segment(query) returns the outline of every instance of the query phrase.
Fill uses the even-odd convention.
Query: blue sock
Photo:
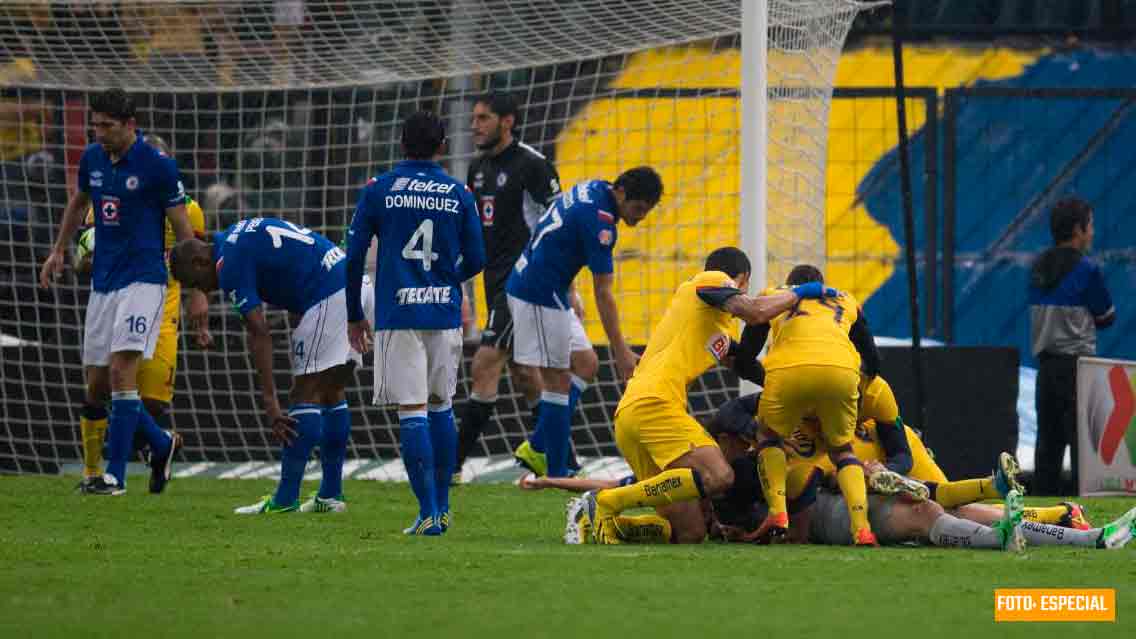
[[[112,392],[111,410],[108,422],[108,431],[106,437],[106,473],[115,477],[120,487],[126,487],[126,464],[132,449],[134,434],[139,422],[140,414],[145,412],[137,390]]]
[[[158,424],[151,414],[143,408],[139,413],[138,424],[137,428],[141,430],[151,449],[152,454],[158,457],[164,457],[169,451],[173,439]]]
[[[428,413],[429,430],[435,466],[435,486],[436,506],[439,513],[448,512],[450,508],[449,503],[449,494],[450,480],[456,465],[457,431],[455,426],[452,406],[448,403],[438,407],[431,407]]]
[[[568,459],[571,417],[569,410],[569,398],[566,394],[544,391],[542,395],[539,423],[545,434],[546,453],[548,464],[548,477],[568,477]]]
[[[400,447],[402,457],[412,489],[419,503],[419,518],[433,517],[437,513],[434,458],[426,412],[422,410],[408,411],[399,410],[400,428]]]
[[[574,416],[581,396],[587,389],[590,384],[575,374],[571,374],[571,385],[569,391],[569,415]]]
[[[277,489],[273,497],[273,502],[280,507],[290,506],[298,500],[305,469],[313,449],[320,440],[322,428],[322,417],[319,405],[307,403],[292,406],[288,415],[296,420],[296,435],[291,445],[282,446],[281,475]]]
[[[540,417],[540,403],[538,398],[537,403],[529,407],[534,419],[534,428],[529,437],[530,446],[538,453],[544,453],[546,449],[546,441],[544,431],[541,426]]]
[[[335,405],[322,407],[323,427],[320,443],[320,456],[322,472],[322,479],[318,494],[322,498],[340,498],[342,494],[342,474],[351,427],[350,414],[346,400]]]

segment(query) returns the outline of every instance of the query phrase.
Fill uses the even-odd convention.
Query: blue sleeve
[[[89,194],[90,190],[89,177],[88,158],[89,154],[85,151],[81,157],[78,169],[77,184],[79,191]]]
[[[1103,274],[1099,265],[1093,264],[1090,271],[1086,289],[1084,293],[1085,297],[1085,304],[1095,319],[1104,319],[1113,309],[1113,301],[1109,292],[1106,287]]]
[[[372,188],[368,186],[362,190],[348,233],[346,270],[347,272],[346,297],[348,320],[352,322],[359,321],[365,318],[361,302],[361,289],[366,257],[372,239],[376,234],[377,230],[372,224],[371,214]]]
[[[877,423],[876,430],[879,441],[885,452],[886,458],[884,465],[888,470],[905,475],[910,472],[913,466],[913,459],[910,447],[907,441],[905,429],[901,420],[889,424]]]
[[[464,187],[460,193],[463,211],[461,245],[461,259],[458,271],[460,280],[464,282],[481,272],[484,268],[486,261],[486,256],[479,213],[471,192]]]
[[[164,208],[176,207],[185,203],[185,192],[176,163],[171,157],[159,157],[154,173],[156,181],[156,193],[161,200]]]
[[[223,298],[228,300],[233,309],[243,318],[262,304],[257,294],[256,276],[253,266],[249,264],[245,255],[246,251],[239,251],[231,248],[224,256],[224,260],[219,277],[219,285],[222,291]]]
[[[585,219],[581,225],[586,236],[583,241],[587,251],[587,264],[592,274],[611,274],[614,270],[612,253],[617,238],[616,229],[613,223],[607,223],[600,220],[598,210],[590,210],[583,213],[591,219]]]

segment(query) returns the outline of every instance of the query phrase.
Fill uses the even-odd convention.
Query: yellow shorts
[[[915,432],[906,426],[905,433],[910,448],[913,460],[913,466],[908,475],[913,478],[921,481],[943,483],[948,481],[946,475],[934,461],[930,453]]]
[[[139,367],[137,382],[140,396],[144,399],[151,399],[167,403],[172,402],[174,382],[177,364],[178,340],[178,328],[176,320],[171,321],[167,314],[163,319],[153,358],[142,361]]]
[[[868,383],[862,385],[858,420],[862,422],[872,418],[877,423],[894,424],[899,417],[899,409],[892,388],[882,377],[877,376]]]
[[[815,416],[820,420],[822,438],[828,449],[838,448],[850,443],[857,423],[857,405],[859,394],[860,372],[842,367],[809,365],[767,371],[765,388],[758,409],[759,423],[778,433],[782,438],[789,437],[806,417]]]
[[[718,446],[700,424],[682,408],[662,399],[642,398],[618,409],[615,416],[615,441],[622,455],[629,465],[637,480],[644,480],[659,474],[678,458],[697,447]]]

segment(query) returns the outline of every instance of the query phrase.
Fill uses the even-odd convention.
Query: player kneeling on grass
[[[879,461],[866,462],[870,485],[888,489],[891,494],[871,494],[869,512],[871,526],[881,544],[930,541],[933,545],[1019,551],[1027,545],[1067,545],[1113,549],[1125,546],[1136,532],[1136,507],[1103,528],[1079,530],[1023,520],[1023,502],[1021,492],[1011,487],[1005,495],[1006,507],[989,524],[968,520],[945,511],[938,503],[925,499],[926,490],[914,490],[911,482],[871,481],[872,477],[890,473]],[[731,541],[758,541],[758,525],[766,517],[767,510],[757,476],[757,464],[750,446],[757,429],[752,417],[760,396],[755,394],[732,400],[723,405],[707,427],[729,459],[735,475],[735,487],[725,498],[714,501],[712,536]],[[791,524],[787,542],[848,545],[853,542],[847,505],[839,494],[830,490],[831,475],[810,464],[792,464],[787,474],[787,498]]]
[[[344,390],[350,369],[345,288],[346,277],[343,251],[319,234],[278,218],[255,218],[243,220],[214,236],[212,245],[196,239],[180,242],[171,253],[171,272],[185,286],[209,292],[219,288],[245,322],[250,352],[261,384],[262,399],[273,435],[283,443],[281,476],[276,492],[249,506],[234,509],[237,514],[288,512],[339,512],[346,509],[342,493],[342,469],[350,433],[350,418]],[[273,345],[264,305],[268,303],[301,317],[291,335],[292,385],[288,415],[280,408],[273,376]],[[299,496],[304,470],[313,449],[318,443],[323,475],[318,494],[300,506]]]
[[[352,347],[365,353],[371,346],[371,326],[355,293],[360,290],[366,253],[373,237],[379,237],[375,292],[375,403],[399,405],[401,455],[419,505],[418,518],[404,533],[414,535],[440,535],[450,527],[449,481],[456,463],[457,436],[452,409],[462,345],[461,323],[462,283],[481,271],[485,262],[480,220],[472,195],[461,182],[447,175],[436,160],[445,151],[445,131],[441,118],[427,111],[411,115],[403,125],[402,143],[406,158],[391,171],[371,180],[361,193],[349,233],[347,259],[347,309]]]
[[[827,291],[819,282],[754,298],[745,294],[750,274],[750,261],[740,249],[725,246],[710,253],[703,271],[679,286],[658,325],[652,332],[644,353],[615,413],[615,437],[618,448],[640,482],[627,486],[587,493],[569,505],[565,542],[615,544],[629,541],[622,512],[635,507],[654,507],[659,515],[655,519],[671,525],[675,542],[700,543],[706,536],[705,521],[697,501],[704,497],[719,497],[731,489],[735,475],[713,439],[707,436],[700,424],[686,412],[688,384],[729,355],[735,316],[752,324],[765,322],[796,305],[801,299],[823,297]]]

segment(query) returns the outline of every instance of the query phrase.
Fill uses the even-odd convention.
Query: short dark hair
[[[614,181],[614,187],[623,189],[627,200],[635,200],[647,202],[653,206],[659,201],[663,192],[663,186],[661,178],[657,172],[650,166],[640,166],[625,171]]]
[[[1050,214],[1050,233],[1055,244],[1071,240],[1077,226],[1086,229],[1092,217],[1092,208],[1085,200],[1075,197],[1065,197],[1054,204]]]
[[[475,104],[483,104],[488,107],[490,111],[499,117],[505,117],[510,115],[517,116],[518,110],[518,102],[511,94],[500,91],[490,91],[480,96],[476,99]]]
[[[110,88],[94,94],[90,98],[89,103],[90,111],[104,114],[116,120],[124,122],[136,116],[136,108],[133,98],[121,88]]]
[[[704,271],[718,271],[723,272],[731,278],[735,278],[742,274],[751,272],[751,264],[745,253],[736,247],[729,246],[716,249],[710,253],[705,262]]]
[[[811,282],[824,283],[823,275],[819,268],[808,264],[799,264],[792,269],[786,278],[786,285],[795,286]]]
[[[411,159],[429,159],[434,157],[439,151],[446,138],[444,122],[437,115],[429,111],[419,111],[407,118],[403,125],[402,142],[407,157]]]

